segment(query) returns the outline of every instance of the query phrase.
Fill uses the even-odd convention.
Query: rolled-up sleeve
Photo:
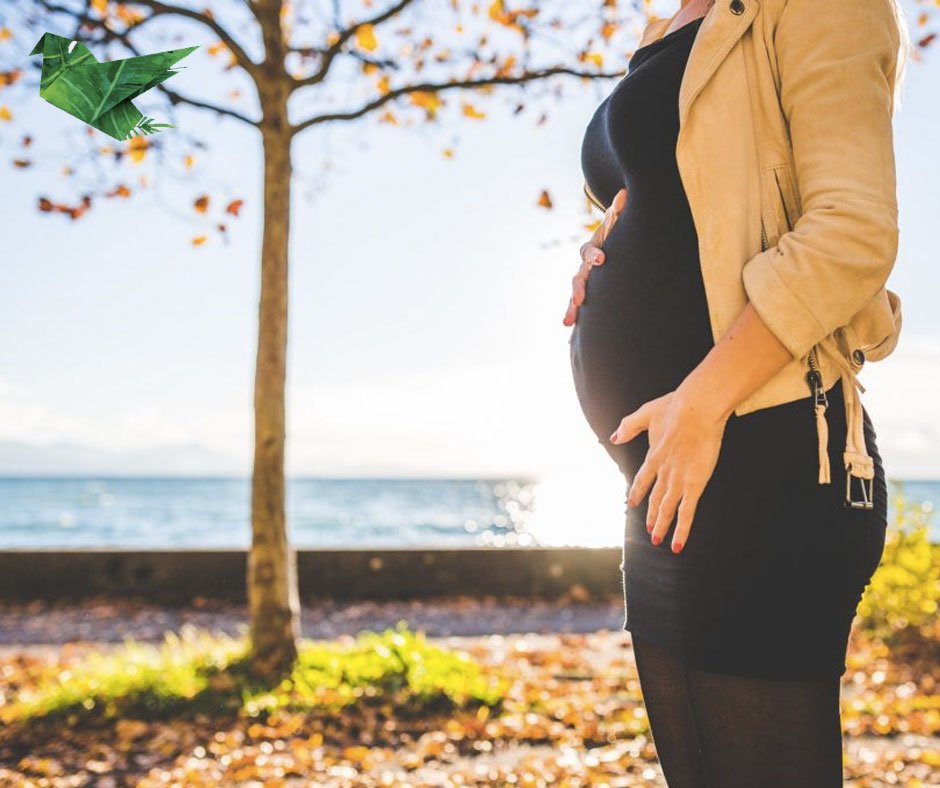
[[[898,217],[892,120],[894,82],[901,39],[890,0],[787,0],[775,31],[775,48],[779,70],[781,105],[789,125],[795,177],[803,210],[791,229],[781,234],[776,244],[745,262],[742,284],[756,312],[796,360],[802,358],[816,343],[850,320],[884,285],[896,261],[898,242]]]

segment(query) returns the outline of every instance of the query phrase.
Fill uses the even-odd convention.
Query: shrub
[[[940,545],[929,542],[929,528],[934,506],[928,501],[913,501],[904,496],[903,490],[893,495],[893,517],[889,507],[889,523],[883,558],[858,606],[861,624],[871,635],[892,641],[898,634],[912,630],[925,634],[928,626],[936,623],[938,607],[940,603]]]

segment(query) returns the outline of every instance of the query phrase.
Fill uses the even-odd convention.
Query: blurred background
[[[316,123],[293,138],[287,406],[288,523],[294,545],[619,545],[622,537],[623,479],[583,419],[571,381],[564,313],[581,245],[598,216],[583,198],[579,151],[586,122],[614,81],[561,75],[480,93],[448,93],[442,104],[401,101],[359,118]],[[26,55],[40,36],[43,3],[2,3],[0,115],[2,256],[0,290],[0,546],[248,546],[253,400],[262,217],[262,136],[239,119],[149,93],[137,100],[144,113],[178,125],[133,147],[110,139],[42,100],[38,93],[38,57]],[[940,63],[929,48],[929,3],[905,2],[916,50],[895,124],[901,231],[899,259],[888,285],[902,297],[904,325],[896,352],[863,372],[864,395],[890,482],[931,508],[940,490],[940,315],[933,303],[940,281],[932,236],[940,138]],[[150,22],[151,51],[200,44],[166,86],[255,119],[259,102],[213,31],[183,19]],[[576,69],[620,71],[649,14],[671,15],[675,3],[637,3],[617,9],[615,44],[599,57],[598,9],[588,3],[555,7],[567,26],[530,41],[531,51],[551,60],[565,46]],[[436,31],[436,47],[457,57],[490,24],[489,36],[469,63],[504,57],[518,33],[499,23],[500,3],[472,11],[426,2],[413,15]],[[329,82],[292,98],[293,121],[359,105],[375,95],[379,75],[366,72],[367,57],[339,62]],[[375,41],[363,35],[351,49],[412,69],[420,55],[420,39],[390,29]],[[327,5],[297,3],[284,14],[301,46],[330,27]],[[262,51],[246,3],[214,3],[253,57]],[[114,40],[97,55],[127,56]]]

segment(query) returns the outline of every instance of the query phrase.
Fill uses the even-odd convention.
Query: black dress
[[[624,628],[671,650],[693,666],[727,674],[782,679],[809,679],[843,675],[848,637],[856,606],[884,552],[888,491],[870,417],[864,410],[864,438],[875,465],[873,510],[844,508],[845,473],[841,455],[847,432],[841,378],[827,391],[831,484],[818,484],[817,436],[809,388],[805,398],[728,418],[715,470],[699,500],[687,543],[678,556],[670,551],[676,517],[660,545],[653,546],[645,525],[649,494],[638,507],[627,508],[623,554]],[[629,487],[649,448],[647,432],[617,446],[608,439],[623,417],[647,401],[674,390],[714,346],[699,261],[697,235],[674,155],[678,131],[678,92],[687,59],[701,21],[701,17],[634,51],[627,73],[593,114],[583,140],[580,160],[588,187],[605,206],[626,185],[628,202],[603,245],[605,264],[592,269],[570,341],[570,357],[577,396],[590,427],[623,473]]]

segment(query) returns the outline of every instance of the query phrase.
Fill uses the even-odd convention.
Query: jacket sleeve
[[[756,312],[796,360],[802,358],[819,341],[847,322],[882,288],[895,262],[898,243],[897,205],[892,120],[894,79],[901,39],[890,0],[786,0],[774,36],[780,83],[780,101],[789,129],[802,213],[789,231],[782,233],[776,244],[745,262],[742,275],[745,291]]]

